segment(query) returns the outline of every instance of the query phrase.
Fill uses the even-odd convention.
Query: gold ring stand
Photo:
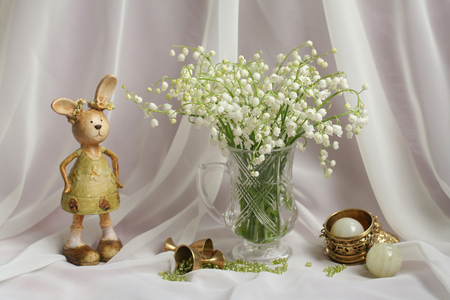
[[[323,226],[321,237],[325,237],[325,242],[326,246],[323,251],[323,254],[329,256],[331,260],[348,265],[364,263],[366,259],[367,252],[374,244],[386,242],[389,243],[394,243],[399,242],[399,238],[393,234],[381,229],[381,224],[377,221],[377,217],[372,215],[368,212],[358,209],[346,209],[334,213],[327,219]],[[337,220],[345,217],[352,218],[360,222],[365,231],[358,235],[350,237],[339,237],[331,234],[330,232],[333,225]]]

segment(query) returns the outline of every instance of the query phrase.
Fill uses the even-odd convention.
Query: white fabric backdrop
[[[448,299],[450,290],[450,194],[449,117],[450,42],[448,38],[450,3],[444,0],[430,1],[307,1],[207,0],[125,1],[102,0],[18,1],[1,0],[0,8],[0,299],[45,298],[72,299],[159,299],[164,298],[263,299],[276,297],[318,299],[335,298],[398,299]],[[329,62],[331,70],[341,69],[347,73],[350,86],[358,88],[366,81],[372,87],[363,94],[371,119],[357,140],[342,140],[340,149],[330,155],[338,162],[330,179],[325,179],[317,161],[317,150],[311,145],[304,154],[296,154],[294,169],[295,191],[299,214],[297,227],[283,240],[294,248],[288,271],[281,276],[267,273],[249,274],[204,269],[190,273],[187,284],[161,280],[157,272],[169,269],[173,261],[171,253],[161,253],[164,240],[170,236],[179,244],[207,237],[227,256],[239,239],[230,231],[213,222],[200,205],[195,186],[196,165],[200,162],[223,160],[217,150],[208,146],[208,131],[196,131],[182,118],[175,126],[160,117],[160,127],[153,129],[134,104],[126,100],[122,85],[147,98],[146,87],[165,75],[177,75],[182,65],[167,54],[172,45],[204,46],[217,51],[219,58],[234,59],[238,53],[250,58],[256,50],[262,50],[265,60],[273,67],[277,53],[285,52],[310,39],[321,54],[336,46],[338,53]],[[117,109],[107,114],[111,125],[110,135],[103,145],[119,155],[121,181],[125,187],[121,191],[121,208],[111,214],[117,233],[126,246],[110,262],[93,267],[76,267],[66,262],[60,251],[67,237],[72,217],[59,208],[63,183],[57,166],[78,147],[67,120],[50,110],[50,102],[59,97],[92,99],[99,80],[110,72],[120,80],[113,99]],[[397,245],[403,256],[403,267],[394,278],[375,279],[361,266],[353,266],[332,278],[327,278],[321,269],[334,264],[322,255],[323,241],[319,236],[324,220],[335,211],[353,207],[360,208],[377,215],[384,228],[399,235],[403,241]],[[97,216],[88,216],[84,223],[83,241],[95,246],[101,234]],[[223,186],[216,201],[223,200]],[[311,269],[304,266],[307,260],[312,262]]]

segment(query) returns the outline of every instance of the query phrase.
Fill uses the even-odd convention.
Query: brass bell
[[[175,251],[177,247],[173,241],[171,237],[170,237],[168,238],[167,238],[164,244],[164,252],[171,251]]]
[[[225,259],[223,253],[219,250],[214,250],[210,256],[208,257],[202,257],[202,263],[210,263],[217,266],[221,269],[223,269],[225,264]]]
[[[176,263],[176,268],[178,268],[179,264],[183,261],[189,260],[191,257],[193,262],[193,266],[192,270],[200,269],[203,264],[210,263],[217,266],[221,269],[223,269],[225,264],[225,259],[223,253],[219,250],[214,250],[212,240],[208,238],[197,241],[193,243],[188,246],[184,245],[177,246],[170,237],[165,240],[164,246],[164,251],[173,251],[176,253],[174,255]]]
[[[211,239],[207,238],[208,239],[203,239],[195,242],[190,245],[192,247],[198,251],[202,256],[207,258],[211,256],[214,250],[213,247],[213,243]]]
[[[185,245],[180,245],[180,246],[176,248],[174,256],[176,263],[176,264],[175,268],[179,268],[180,263],[184,261],[188,261],[191,257],[192,259],[192,270],[202,269],[201,268],[203,263],[202,262],[202,258],[200,253],[195,249],[189,246]]]

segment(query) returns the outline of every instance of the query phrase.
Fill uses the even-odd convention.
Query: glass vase
[[[259,172],[257,177],[248,169],[253,157],[253,151],[231,148],[227,163],[218,163],[200,164],[197,181],[200,197],[205,205],[209,214],[215,219],[231,229],[238,235],[243,238],[243,242],[235,246],[232,251],[232,255],[237,259],[242,259],[250,261],[270,261],[280,258],[289,257],[292,253],[292,248],[280,242],[281,238],[291,231],[297,218],[297,209],[293,195],[292,172],[295,147],[292,145],[287,147],[273,150],[271,154],[266,154],[263,162],[255,166],[253,171]],[[221,170],[227,173],[230,179],[230,195],[226,210],[222,213],[218,211],[207,195],[205,180],[209,172]]]

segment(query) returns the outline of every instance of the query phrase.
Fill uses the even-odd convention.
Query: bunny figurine
[[[106,75],[100,82],[97,88],[94,101],[88,102],[89,110],[83,110],[84,98],[75,101],[65,98],[59,98],[53,101],[51,107],[56,113],[66,116],[72,125],[72,132],[76,140],[81,144],[80,148],[65,159],[60,165],[60,169],[65,185],[61,202],[62,208],[73,215],[73,222],[70,228],[70,235],[63,249],[63,254],[70,263],[80,266],[95,265],[101,261],[106,262],[121,250],[122,245],[113,228],[109,213],[119,207],[120,201],[118,189],[123,187],[119,180],[119,169],[117,156],[111,151],[100,145],[107,138],[110,128],[109,123],[103,112],[104,109],[113,109],[114,105],[109,101],[113,94],[117,83],[115,75]],[[96,251],[82,241],[81,236],[83,228],[82,223],[85,215],[91,215],[97,213],[100,217],[100,224],[102,231],[102,235]],[[73,159],[77,159],[67,177],[66,167]],[[111,158],[113,171],[111,169],[103,154],[105,154]]]

